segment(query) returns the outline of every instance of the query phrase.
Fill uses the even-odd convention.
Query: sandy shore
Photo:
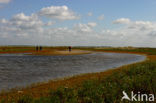
[[[45,56],[43,55],[47,56],[50,55],[48,56],[57,55],[75,55],[88,54],[92,53],[92,51],[88,51],[84,50],[74,49],[70,52],[66,49],[61,50],[59,49],[44,49],[46,50],[38,51],[34,50],[22,51],[6,51],[0,52],[0,54],[13,54],[24,53],[28,53],[30,55],[41,55]]]
[[[34,52],[33,51],[31,55],[75,55],[86,54],[93,53],[91,51],[79,50],[73,50],[70,52],[67,50],[55,50],[53,51],[44,51]]]

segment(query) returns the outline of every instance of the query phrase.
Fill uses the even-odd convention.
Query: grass
[[[83,50],[100,51],[99,52],[101,51],[102,53],[103,51],[108,52],[118,52],[125,53],[123,52],[128,53],[132,53],[145,54],[152,55],[156,55],[156,48],[138,48],[130,47],[126,47],[120,48],[122,47],[115,48],[111,47],[103,48],[94,47],[96,48],[83,48]]]
[[[125,52],[129,52],[136,53],[140,52],[148,55],[148,60],[147,60],[143,62],[130,65],[121,67],[117,69],[112,70],[101,73],[95,73],[69,78],[67,79],[40,85],[29,88],[24,89],[24,93],[19,94],[16,92],[11,92],[5,93],[0,95],[0,103],[121,103],[121,99],[123,95],[122,93],[123,89],[126,93],[130,94],[131,91],[134,91],[136,93],[140,92],[141,93],[152,94],[156,95],[156,60],[155,51],[156,49],[152,48],[142,48],[144,49],[138,48],[128,49],[118,48],[116,51],[116,48],[103,49],[96,49],[98,48],[93,49],[87,48],[87,50],[98,51],[106,51]],[[129,103],[129,101],[124,101],[124,103]],[[50,87],[54,86],[56,88],[55,89]]]

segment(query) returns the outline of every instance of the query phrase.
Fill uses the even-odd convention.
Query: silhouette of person
[[[72,48],[70,45],[68,48],[70,53],[72,49]]]
[[[39,49],[37,45],[36,47],[36,51],[40,50]]]
[[[42,51],[42,46],[40,46],[40,51]]]

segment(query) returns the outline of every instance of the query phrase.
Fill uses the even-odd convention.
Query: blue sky
[[[108,19],[110,18],[114,18],[127,17],[131,18],[135,20],[141,19],[144,20],[155,20],[156,16],[155,12],[156,8],[156,1],[154,0],[14,0],[7,4],[0,4],[3,5],[3,8],[1,8],[0,13],[0,17],[3,18],[9,18],[13,15],[18,13],[23,12],[28,15],[29,15],[33,12],[39,11],[41,8],[51,6],[53,5],[58,6],[65,5],[72,9],[73,10],[81,14],[85,14],[89,12],[93,12],[96,16],[103,14],[107,15]]]
[[[101,45],[106,46],[104,45],[119,46],[148,46],[153,47],[154,45],[153,41],[150,43],[143,44],[140,42],[133,41],[139,38],[139,33],[142,34],[140,28],[145,28],[149,29],[142,33],[144,34],[144,38],[142,38],[142,42],[146,42],[150,40],[150,35],[155,36],[155,30],[156,12],[155,14],[156,6],[156,0],[0,0],[0,19],[4,21],[4,19],[9,22],[12,22],[12,18],[17,15],[23,12],[24,16],[20,15],[20,16],[30,18],[32,14],[37,15],[41,22],[45,23],[50,22],[54,22],[54,24],[47,27],[41,26],[40,30],[44,28],[43,32],[44,31],[50,33],[56,30],[50,31],[45,31],[48,29],[68,28],[69,30],[63,32],[73,32],[74,28],[80,28],[84,31],[84,27],[93,32],[87,33],[93,35],[93,37],[85,37],[88,38],[92,38],[88,41],[83,43],[78,43],[79,40],[81,41],[83,39],[74,40],[78,42],[72,43],[70,39],[67,40],[59,31],[55,34],[48,34],[51,38],[55,37],[59,35],[60,38],[64,38],[64,42],[60,43],[56,42],[48,42],[42,41],[41,45],[49,45],[53,44],[58,45]],[[50,14],[46,15],[43,11],[41,16],[39,13],[44,8],[53,7],[62,7],[66,6],[71,14],[70,16],[74,16],[75,18],[71,18],[65,17],[66,19],[57,17],[51,16],[56,14]],[[9,31],[2,31],[0,34],[1,35],[0,39],[4,39],[3,37],[8,37],[11,42],[6,42],[4,43],[0,42],[0,45],[19,44],[28,44],[33,45],[38,44],[33,41],[28,42],[21,42],[23,41],[27,41],[26,38],[15,35],[11,37],[6,36],[13,33],[19,33],[18,31],[10,31],[7,29],[5,29]],[[35,35],[22,28],[20,33],[22,33],[26,35]],[[133,38],[134,34],[128,34],[130,32],[134,32],[138,33],[138,37]],[[6,28],[8,25],[0,23],[1,30],[4,30],[1,28]],[[75,32],[75,35],[81,37],[83,33]],[[123,38],[119,40],[115,40],[114,35]],[[137,26],[141,27],[132,30],[128,28],[132,27],[137,27]],[[103,15],[103,17],[100,21],[98,18]],[[12,29],[19,29],[19,25],[15,25],[18,27]],[[101,42],[106,40],[109,35],[107,42]],[[20,27],[26,27],[22,25],[24,24],[20,24]],[[13,27],[9,23],[9,28]],[[132,40],[127,41],[128,38],[131,38]],[[96,24],[91,27],[90,23],[91,24]],[[18,38],[19,42],[16,41],[16,38]],[[23,22],[21,19],[18,21]],[[112,41],[116,41],[113,44]],[[53,9],[55,8],[51,8],[50,11]],[[31,20],[30,22],[35,22]],[[76,31],[81,31],[80,29]],[[87,14],[91,14],[90,16]],[[118,20],[118,22],[114,21]],[[104,38],[103,40],[100,38]],[[146,36],[149,35],[149,37]],[[95,38],[95,42],[94,39],[92,39]],[[23,34],[18,34],[21,35]]]

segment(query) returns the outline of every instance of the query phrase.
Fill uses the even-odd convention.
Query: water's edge
[[[0,90],[7,89],[5,90],[17,87],[23,87],[28,86],[34,83],[42,82],[46,82],[50,80],[56,80],[74,76],[82,74],[89,73],[103,72],[109,69],[116,68],[120,67],[121,66],[130,64],[143,61],[146,59],[146,56],[142,55],[122,53],[105,53],[101,52],[103,53],[97,53],[80,55],[70,56],[34,56],[18,55],[20,54],[16,55],[9,56],[11,55],[4,56],[0,56],[1,61],[0,62],[0,80],[1,84],[0,86]]]

